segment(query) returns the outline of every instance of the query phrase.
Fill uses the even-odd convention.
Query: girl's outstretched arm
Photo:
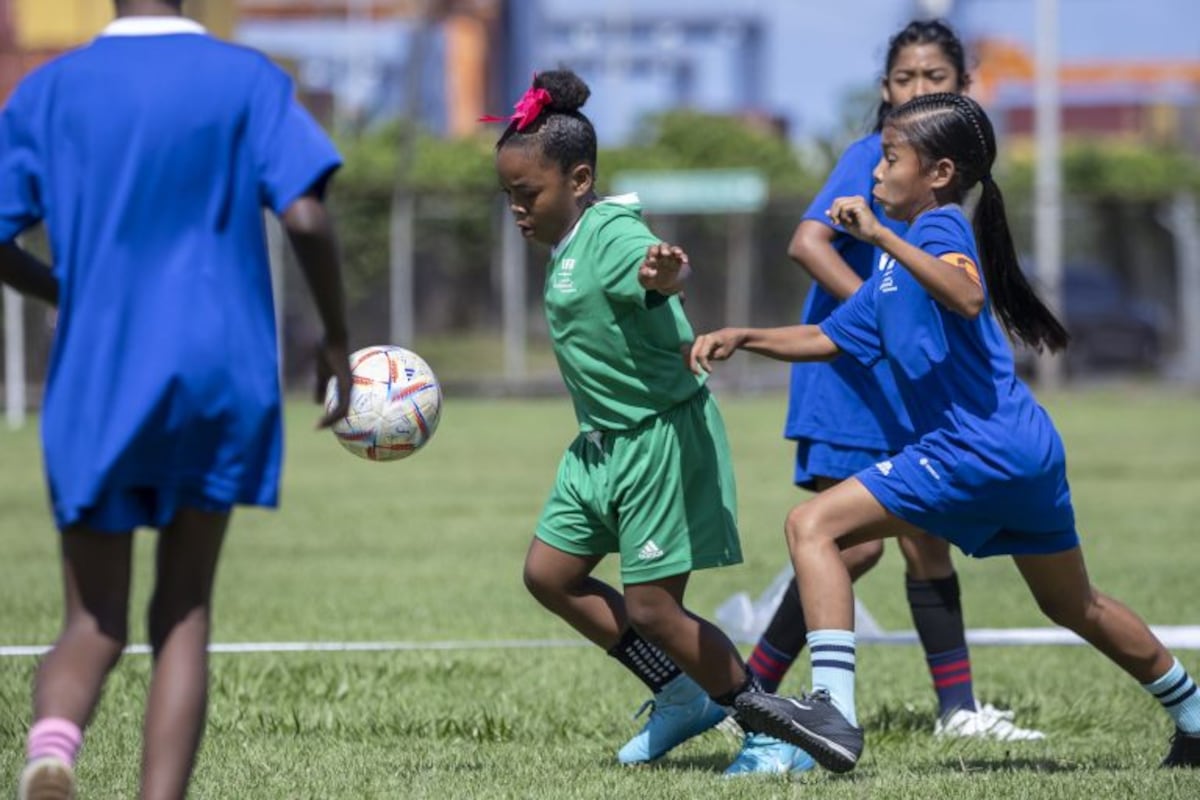
[[[688,367],[695,374],[711,371],[711,362],[727,360],[739,349],[787,362],[831,360],[841,352],[837,345],[815,325],[797,325],[777,328],[726,328],[699,336],[693,343],[687,358]]]

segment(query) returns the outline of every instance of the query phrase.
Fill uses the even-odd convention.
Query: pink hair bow
[[[479,118],[479,122],[515,122],[517,131],[523,130],[537,119],[545,108],[553,101],[550,94],[545,88],[534,88],[530,87],[515,105],[513,114],[506,117],[488,115]]]

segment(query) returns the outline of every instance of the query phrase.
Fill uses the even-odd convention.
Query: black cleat
[[[1172,767],[1195,768],[1200,767],[1200,735],[1185,733],[1181,730],[1177,729],[1175,733],[1171,738],[1171,747],[1169,753],[1162,762],[1161,767]]]
[[[755,731],[767,734],[805,750],[824,768],[837,773],[848,772],[855,767],[864,746],[864,737],[862,729],[851,724],[833,704],[827,691],[820,690],[799,698],[785,697],[764,693],[746,692],[738,696],[735,701],[737,718],[746,722],[746,726]]]

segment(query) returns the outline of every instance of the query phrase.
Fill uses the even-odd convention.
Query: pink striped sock
[[[29,760],[50,756],[60,758],[72,767],[82,744],[83,735],[81,729],[72,721],[62,718],[44,718],[35,723],[29,731],[27,742],[27,756]]]

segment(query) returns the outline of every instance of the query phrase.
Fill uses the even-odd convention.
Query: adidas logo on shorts
[[[665,555],[664,551],[651,540],[649,540],[638,550],[638,559],[644,561],[657,559]]]
[[[893,465],[891,460],[875,463],[875,466],[883,476],[887,477],[893,469]]]

